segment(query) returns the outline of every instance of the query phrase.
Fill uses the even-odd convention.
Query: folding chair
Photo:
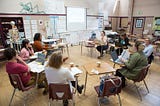
[[[24,86],[19,75],[17,74],[9,74],[9,77],[11,85],[14,87],[14,91],[13,91],[11,99],[9,103],[9,106],[11,106],[12,101],[15,94],[16,89],[18,89],[18,90],[23,92],[26,91],[27,91],[35,86],[35,84],[28,86]],[[28,95],[27,94],[24,98],[24,105],[25,105],[27,98]]]
[[[71,99],[73,103],[73,106],[75,106],[75,103],[73,95],[72,88],[71,89],[70,84],[64,84],[56,83],[52,83],[50,84],[49,85],[49,106],[51,106],[51,99],[52,101],[55,100],[67,100]]]
[[[101,104],[99,101],[99,99],[103,97],[103,99],[106,95],[108,97],[112,95],[117,95],[118,97],[120,106],[121,106],[121,101],[119,93],[121,92],[121,81],[120,77],[117,81],[117,79],[112,79],[112,81],[108,80],[105,80],[103,90],[104,91],[100,92],[100,86],[96,86],[94,87],[98,95],[98,105],[100,106]],[[120,86],[115,86],[118,85]]]
[[[145,78],[148,72],[150,65],[149,63],[147,66],[142,69],[140,73],[136,79],[132,79],[132,81],[133,81],[136,88],[141,101],[142,101],[142,97],[138,89],[138,85],[137,87],[136,83],[143,81],[146,88],[149,94],[149,90],[145,81]]]

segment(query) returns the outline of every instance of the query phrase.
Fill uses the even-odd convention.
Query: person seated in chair
[[[128,49],[128,46],[132,46],[131,45],[129,42],[129,40],[127,36],[126,37],[126,33],[122,33],[119,38],[117,44],[118,42],[118,45],[114,44],[116,45],[114,46],[118,46],[122,48],[118,48],[116,51],[119,56],[122,52],[123,50],[124,49]]]
[[[128,61],[121,60],[123,63],[124,61],[124,66],[121,67],[123,68],[116,70],[116,76],[117,76],[121,77],[122,81],[122,87],[125,87],[125,77],[129,79],[136,79],[140,72],[142,68],[148,65],[147,59],[144,54],[143,51],[145,47],[144,46],[144,45],[139,42],[136,42],[135,47],[135,49],[138,51],[136,52],[131,55],[130,56]]]
[[[154,58],[153,53],[154,49],[152,44],[151,43],[150,39],[148,38],[146,39],[145,40],[145,45],[144,43],[145,47],[143,51],[145,55],[148,59],[148,64],[152,64],[151,63]]]
[[[49,47],[45,47],[43,44],[42,46],[42,35],[40,33],[36,33],[34,36],[34,40],[33,47],[34,51],[37,52],[45,50],[49,49],[47,48]]]
[[[28,39],[24,39],[22,42],[22,48],[20,54],[20,58],[21,56],[22,60],[27,61],[25,60],[29,60],[30,56],[34,55],[34,52],[32,47]]]
[[[96,47],[97,50],[100,54],[101,55],[97,57],[99,58],[103,57],[103,51],[108,49],[108,45],[107,38],[105,34],[105,31],[102,31],[101,33],[101,37],[100,42],[96,42],[96,39],[95,42],[94,40],[95,44],[99,45]]]
[[[5,48],[4,55],[7,58],[8,62],[6,64],[6,72],[9,74],[18,74],[20,77],[24,86],[28,86],[34,84],[36,84],[36,74],[30,72],[31,69],[30,68],[22,59],[22,58],[18,56],[14,48],[7,48],[6,50]],[[43,88],[45,88],[44,92],[43,93],[47,92],[47,82],[44,74],[41,74],[38,81],[38,86],[41,87],[39,86],[43,84],[43,80],[45,82]]]
[[[63,65],[63,58],[61,53],[60,52],[57,52],[53,53],[50,57],[49,61],[46,67],[45,68],[45,72],[48,84],[49,85],[51,83],[63,83],[65,84],[71,82],[72,86],[78,88],[77,89],[78,93],[80,93],[81,94],[83,89],[83,85],[81,86],[80,87],[77,83],[77,87],[76,87],[76,83],[73,75],[69,69],[67,68],[65,68],[61,65]]]

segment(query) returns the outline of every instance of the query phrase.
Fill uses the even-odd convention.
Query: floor
[[[127,85],[122,91],[120,94],[122,103],[122,106],[160,106],[160,83],[157,82],[160,81],[160,62],[159,58],[156,57],[153,63],[150,68],[150,70],[146,78],[146,81],[150,91],[150,93],[148,93],[142,83],[138,84],[142,87],[140,87],[140,92],[142,95],[142,100],[141,102],[137,94],[136,90],[131,81],[127,81]],[[104,61],[110,64],[110,65],[114,65],[113,64],[110,60],[110,58],[109,54],[105,54],[105,56],[101,59],[97,59],[98,54],[96,50],[93,50],[93,53],[91,57],[88,49],[84,47],[83,48],[82,55],[80,50],[81,50],[80,46],[73,46],[69,48],[70,54],[70,55],[69,59],[65,62],[64,66],[69,66],[69,62],[74,62],[74,64],[79,66],[79,67],[83,72],[80,76],[78,80],[79,80],[79,84],[84,84],[85,76],[85,72],[82,66],[87,63],[90,62]],[[97,106],[97,96],[95,91],[93,87],[99,84],[99,76],[89,76],[88,79],[87,86],[86,95],[81,94],[81,95],[76,94],[75,97],[76,106]],[[13,88],[10,83],[8,77],[7,73],[5,71],[5,62],[1,62],[0,65],[0,106],[8,106],[13,90]],[[32,92],[32,95],[28,96],[29,98],[27,102],[27,106],[47,106],[48,104],[48,95],[44,96],[42,95],[43,89],[40,89],[34,88],[28,93]],[[111,97],[107,98],[107,103],[104,105],[113,106],[119,106],[118,100],[117,96],[109,96]],[[23,102],[22,98],[15,96],[12,103],[12,106],[22,106]],[[51,104],[54,106],[62,106],[62,102],[60,101],[55,101]],[[26,93],[24,93],[17,91],[16,94],[23,97]],[[65,51],[63,56],[67,56],[67,52]],[[71,106],[72,104],[70,101],[69,105]],[[116,68],[120,68],[117,65]]]

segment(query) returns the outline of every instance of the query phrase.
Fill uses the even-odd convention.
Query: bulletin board
[[[104,18],[102,17],[95,17],[87,16],[87,30],[93,30],[102,29],[103,28],[103,24]]]

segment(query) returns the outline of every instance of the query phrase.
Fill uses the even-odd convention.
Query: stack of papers
[[[82,73],[82,69],[81,71],[80,69],[76,67],[72,67],[71,70],[71,71],[73,75],[80,74]]]
[[[94,69],[93,68],[91,72],[97,74],[99,74],[99,71]]]
[[[39,73],[43,71],[44,71],[44,69],[45,65],[41,65],[41,64],[35,61],[31,62],[27,65],[31,68],[31,72],[34,72]]]

